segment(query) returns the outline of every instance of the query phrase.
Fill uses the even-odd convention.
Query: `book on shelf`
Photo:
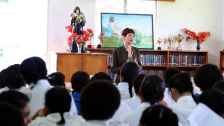
[[[195,66],[204,64],[205,58],[205,56],[201,55],[192,55],[184,54],[186,55],[171,54],[173,55],[169,55],[169,64],[173,65],[177,65],[190,66]]]
[[[144,54],[146,55],[141,55],[141,61],[142,65],[164,65],[165,63],[165,56],[164,55],[160,55],[159,53],[159,55],[151,54]]]

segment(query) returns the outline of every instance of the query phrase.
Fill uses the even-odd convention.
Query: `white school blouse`
[[[189,124],[187,120],[192,111],[196,108],[197,105],[193,99],[194,98],[191,95],[187,96],[183,96],[178,99],[175,105],[174,103],[171,107],[171,108],[173,111],[173,112],[177,114],[179,121],[180,124],[182,124],[182,126],[189,126]]]
[[[44,107],[44,103],[45,97],[46,92],[51,88],[53,87],[49,84],[48,80],[44,79],[41,79],[40,81],[39,79],[35,85],[34,84],[30,84],[35,86],[31,89],[31,95],[30,104],[31,114],[29,115],[33,116],[38,111]]]
[[[208,107],[205,105],[201,103],[198,104],[198,105],[192,112],[188,119],[188,120],[190,124],[190,126],[224,126],[224,118],[220,116],[213,111]]]
[[[143,112],[145,109],[151,106],[150,103],[144,102],[142,103],[141,104],[141,105],[134,110],[128,113],[125,117],[123,121],[124,121],[124,123],[128,124],[130,126],[139,126],[139,122]]]

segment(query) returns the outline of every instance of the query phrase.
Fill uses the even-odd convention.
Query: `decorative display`
[[[157,41],[158,46],[158,50],[161,50],[162,46],[161,48],[162,44],[166,45],[166,49],[171,50],[181,50],[181,49],[180,45],[184,38],[184,37],[183,35],[179,33],[179,34],[171,36],[164,38],[159,38]]]
[[[87,41],[91,41],[91,40],[93,36],[93,30],[88,28],[85,31],[84,28],[86,22],[84,14],[83,14],[78,6],[76,6],[72,14],[71,13],[72,20],[71,18],[71,23],[68,27],[67,25],[66,28],[67,30],[70,34],[67,40],[68,44],[70,48],[71,52],[76,52],[81,51],[83,54],[86,51],[85,46]],[[89,43],[88,47],[91,47],[91,43]]]
[[[186,28],[182,29],[182,30],[186,35],[186,39],[187,41],[192,40],[196,40],[197,44],[196,49],[199,50],[200,50],[200,44],[204,42],[210,35],[210,32],[199,32],[197,33]]]
[[[138,48],[144,48],[153,49],[154,47],[153,40],[154,36],[153,31],[153,15],[149,14],[137,14],[119,13],[101,13],[101,31],[103,34],[103,40],[102,47],[112,48],[115,47],[119,47],[123,45],[121,33],[124,28],[129,27],[135,30],[135,37],[133,43],[134,46]]]

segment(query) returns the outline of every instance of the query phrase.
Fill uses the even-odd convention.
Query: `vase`
[[[78,52],[78,47],[76,42],[75,39],[72,43],[71,52]]]
[[[85,53],[86,52],[85,43],[81,43],[81,50],[80,48],[81,52],[81,53]]]
[[[197,41],[196,50],[199,51],[200,51],[200,43],[201,42]]]

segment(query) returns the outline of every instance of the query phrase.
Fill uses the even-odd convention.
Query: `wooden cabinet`
[[[71,77],[73,73],[82,70],[80,71],[84,71],[91,75],[92,75],[98,72],[107,72],[108,64],[108,56],[107,54],[99,53],[80,53],[82,54],[74,53],[57,53],[57,71],[61,72],[65,74],[65,80],[66,82],[70,82]]]
[[[153,0],[155,1],[159,1],[170,2],[175,2],[175,0]]]
[[[220,67],[221,71],[224,71],[224,50],[222,51],[220,51]]]
[[[169,66],[175,66],[181,69],[186,70],[193,70],[199,67],[204,64],[207,64],[208,62],[208,52],[206,51],[170,51],[168,52],[169,58]]]
[[[183,51],[161,50],[152,50],[140,49],[141,57],[141,62],[144,70],[165,70],[170,67],[176,67],[180,69],[181,70],[188,71],[192,71],[204,64],[208,64],[208,52],[206,51]],[[112,64],[112,49],[107,49],[101,48],[103,49],[90,49],[88,50],[92,53],[84,53],[80,54],[76,53],[57,53],[57,71],[61,72],[65,74],[65,79],[68,83],[69,82],[73,73],[81,70],[85,71],[91,75],[92,75],[98,72],[108,72],[108,66],[109,68]],[[220,52],[220,67],[223,71],[224,69],[224,51]]]
[[[187,70],[191,71],[194,70],[204,64],[207,64],[208,62],[208,52],[206,51],[190,51],[184,50],[180,51],[172,50],[154,50],[140,49],[141,58],[141,62],[144,70],[164,70],[170,67],[176,67],[182,70]],[[89,49],[90,52],[101,52],[106,53],[110,55],[112,54],[112,49],[107,49],[103,48],[101,49]],[[110,65],[112,65],[112,61],[111,59],[109,64]],[[224,62],[223,64],[223,69],[224,67]],[[110,58],[112,59],[111,55]]]

